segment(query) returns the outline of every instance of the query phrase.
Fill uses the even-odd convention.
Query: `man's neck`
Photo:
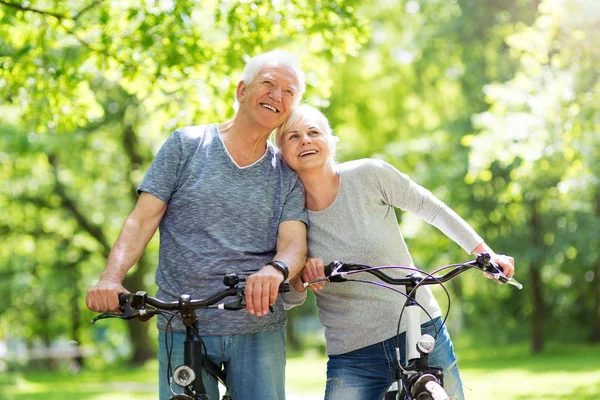
[[[271,131],[254,123],[244,121],[239,115],[232,120],[219,125],[219,131],[228,152],[238,166],[242,167],[250,165],[258,160],[264,155],[267,148],[267,141]]]

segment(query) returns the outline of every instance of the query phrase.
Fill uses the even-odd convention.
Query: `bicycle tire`
[[[415,400],[449,400],[449,397],[446,392],[441,385],[435,381],[430,381],[425,383],[422,388],[414,397]]]

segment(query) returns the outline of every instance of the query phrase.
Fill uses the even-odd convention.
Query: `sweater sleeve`
[[[290,285],[290,292],[285,293],[281,294],[283,301],[284,309],[289,310],[304,303],[307,297],[307,291],[302,292],[298,292],[294,287]]]
[[[376,161],[377,181],[382,194],[383,201],[388,204],[414,214],[437,228],[467,252],[471,253],[483,240],[464,219],[451,209],[443,202],[437,198],[428,190],[414,182],[405,174],[399,171],[391,165],[382,161]]]

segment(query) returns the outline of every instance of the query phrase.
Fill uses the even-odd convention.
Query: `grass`
[[[457,350],[467,400],[572,400],[600,400],[600,346],[551,345],[544,354],[530,356],[525,345],[513,345],[506,349],[492,348],[464,348],[459,345]],[[0,374],[0,400],[22,399],[35,400],[60,400],[73,398],[85,400],[103,400],[122,399],[143,400],[156,399],[156,363],[152,362],[141,368],[134,369],[117,367],[94,371],[88,370],[76,374],[43,372],[7,372]],[[289,399],[320,399],[324,391],[326,357],[316,354],[287,359],[287,388]]]
[[[584,346],[553,344],[548,346],[545,353],[531,356],[527,345],[514,345],[507,349],[493,348],[466,349],[459,352],[459,363],[467,400],[485,399],[490,400],[510,399],[519,400],[596,400],[600,399],[600,346]]]

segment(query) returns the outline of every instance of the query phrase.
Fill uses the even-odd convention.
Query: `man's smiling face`
[[[240,104],[240,110],[253,116],[255,121],[266,128],[270,129],[274,129],[281,125],[288,117],[295,104],[299,83],[295,73],[293,69],[287,66],[279,64],[268,63],[261,69],[250,83],[246,85],[242,81],[238,86],[238,100]]]

